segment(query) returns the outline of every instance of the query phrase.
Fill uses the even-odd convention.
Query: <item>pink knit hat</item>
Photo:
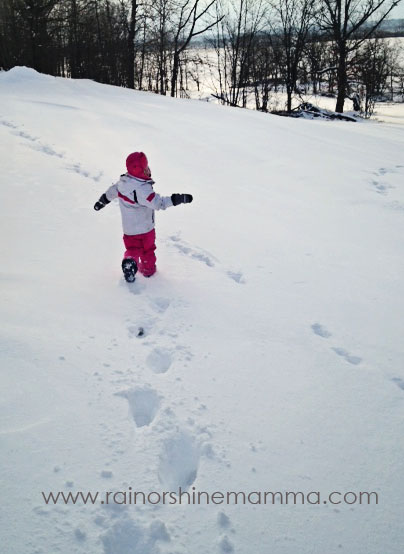
[[[132,176],[142,179],[147,180],[151,179],[151,173],[146,155],[142,152],[134,152],[129,155],[126,160],[126,165],[128,173]]]

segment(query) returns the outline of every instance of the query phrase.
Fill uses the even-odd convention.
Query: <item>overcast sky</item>
[[[404,0],[401,0],[400,4],[391,12],[390,17],[391,18],[404,18]]]

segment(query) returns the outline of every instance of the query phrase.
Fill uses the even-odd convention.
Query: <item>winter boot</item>
[[[122,262],[122,269],[124,276],[125,280],[130,283],[135,281],[135,276],[138,270],[137,265],[134,259],[132,258],[124,258]]]

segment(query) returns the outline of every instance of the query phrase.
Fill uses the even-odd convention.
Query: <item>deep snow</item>
[[[200,102],[172,99],[93,83],[49,77],[22,67],[0,74],[2,362],[0,398],[1,484],[1,551],[8,554],[43,553],[137,554],[233,552],[243,554],[397,554],[402,553],[404,377],[403,358],[404,268],[404,127],[384,124],[294,120]],[[123,281],[119,269],[123,248],[118,207],[115,202],[96,214],[91,206],[124,169],[125,156],[135,149],[148,153],[158,193],[190,192],[195,202],[157,214],[158,274],[149,281],[140,277],[130,289]],[[379,505],[251,505],[167,506],[45,505],[40,491],[172,490],[178,488],[203,491],[377,491]]]

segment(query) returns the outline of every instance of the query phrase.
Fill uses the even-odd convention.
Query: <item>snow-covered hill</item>
[[[1,486],[1,552],[5,554],[189,554],[234,553],[243,554],[400,554],[403,545],[404,289],[404,127],[378,124],[293,120],[199,102],[173,99],[93,83],[59,79],[18,68],[0,74],[2,363],[0,396]],[[149,281],[140,276],[129,289],[119,271],[123,251],[119,211],[115,202],[96,214],[91,206],[123,170],[126,155],[137,149],[148,153],[158,193],[190,192],[195,202],[157,214],[158,273]],[[260,504],[256,494],[243,503],[126,505],[104,501],[104,492],[129,491],[178,491],[179,486],[189,493],[266,492],[319,492],[320,502]],[[41,493],[100,492],[96,504],[46,504]],[[330,492],[342,493],[375,492],[369,504],[330,503]]]

